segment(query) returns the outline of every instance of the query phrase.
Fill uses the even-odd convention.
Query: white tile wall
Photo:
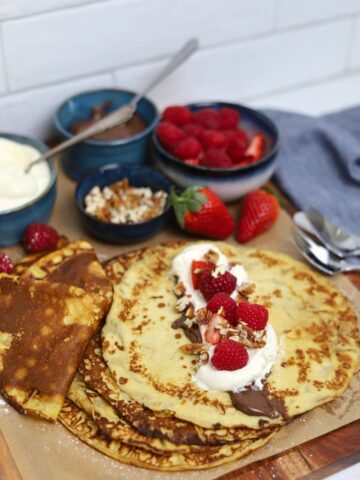
[[[21,16],[33,15],[33,14],[65,8],[88,3],[101,0],[0,0],[0,20]]]
[[[161,84],[152,94],[152,98],[162,106],[172,102],[185,102],[198,99],[233,99],[242,100],[286,87],[299,85],[340,73],[343,67],[350,27],[350,20],[344,20],[327,25],[322,25],[297,31],[276,34],[271,36],[201,51],[195,55],[175,73]],[[160,61],[117,71],[116,80],[118,86],[139,89],[164,62]]]
[[[360,73],[338,78],[327,82],[300,88],[278,94],[258,98],[248,103],[256,108],[275,108],[293,111],[305,114],[316,115],[338,110],[356,105],[360,105]]]
[[[2,40],[1,23],[0,26],[0,94],[5,93],[7,88],[6,83],[6,74],[4,62],[3,51],[3,44]]]
[[[109,73],[52,86],[44,87],[21,93],[15,95],[11,94],[6,96],[0,97],[0,131],[16,133],[38,137],[44,139],[49,138],[54,134],[53,121],[53,116],[58,106],[64,100],[74,94],[82,91],[105,87],[113,86],[113,78]]]
[[[277,13],[277,19],[276,23],[279,28],[296,26],[338,17],[354,14],[360,12],[360,4],[359,0],[278,0]]]
[[[360,102],[360,0],[91,0],[0,0],[0,130],[19,132],[44,137],[51,133],[51,117],[56,107],[65,97],[80,90],[116,84],[120,87],[139,89],[186,39],[195,35],[201,40],[201,50],[150,95],[161,107],[174,102],[186,102],[204,99],[224,99],[250,102],[254,105],[276,106],[315,114],[332,110]]]
[[[350,57],[350,67],[355,69],[356,68],[360,68],[360,17],[358,17],[355,22],[352,40],[351,50]]]
[[[169,54],[181,44],[187,36],[198,35],[203,46],[207,46],[270,30],[273,24],[272,9],[273,0],[227,0],[226,4],[217,0],[196,0],[197,8],[192,8],[194,0],[171,1],[167,0],[121,0],[109,2],[102,2],[87,6],[85,16],[82,7],[3,23],[5,55],[8,68],[10,89],[14,90],[114,68],[156,58]]]

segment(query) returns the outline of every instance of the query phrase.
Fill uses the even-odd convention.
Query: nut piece
[[[217,252],[213,250],[210,249],[203,257],[204,261],[209,262],[215,263],[216,264],[219,258],[219,256]]]
[[[177,312],[183,312],[188,306],[191,302],[190,297],[187,296],[183,296],[177,300],[176,307]]]
[[[179,297],[184,295],[186,290],[184,285],[182,281],[179,281],[174,288],[174,291],[175,295]]]

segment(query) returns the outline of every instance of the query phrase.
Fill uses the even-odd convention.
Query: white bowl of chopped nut
[[[76,203],[84,226],[94,235],[112,243],[131,243],[141,241],[155,234],[164,227],[171,217],[172,213],[168,195],[172,184],[160,173],[152,168],[144,167],[109,165],[86,177],[78,185],[75,195]]]

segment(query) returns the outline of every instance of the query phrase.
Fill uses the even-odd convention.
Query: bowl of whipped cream
[[[52,160],[43,161],[35,165],[26,173],[26,167],[43,153],[47,151],[47,147],[41,141],[14,134],[0,133],[0,247],[13,245],[19,242],[27,225],[36,222],[46,222],[49,218],[54,205],[56,194],[56,169]]]

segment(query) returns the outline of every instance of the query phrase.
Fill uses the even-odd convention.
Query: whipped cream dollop
[[[209,344],[209,359],[207,364],[200,366],[192,380],[201,388],[205,390],[236,392],[242,391],[251,385],[256,389],[262,390],[263,386],[263,381],[269,373],[278,353],[278,344],[276,334],[272,326],[268,323],[265,330],[265,346],[261,348],[247,348],[249,360],[246,366],[240,369],[231,371],[218,370],[212,365],[211,360],[215,347]],[[190,298],[195,311],[206,306],[207,302],[200,291],[193,289],[191,267],[193,260],[201,260],[209,251],[216,252],[218,257],[216,263],[216,267],[223,267],[237,278],[236,288],[230,297],[236,298],[237,293],[249,282],[247,272],[241,264],[230,265],[227,257],[214,245],[210,243],[199,243],[186,248],[174,258],[171,271],[184,286],[186,296]],[[200,325],[200,331],[205,344],[204,335],[207,325]]]
[[[214,252],[219,256],[215,263],[217,267],[224,267],[236,277],[237,281],[236,289],[231,295],[232,299],[236,297],[236,290],[241,289],[242,286],[248,282],[247,272],[242,265],[229,266],[229,262],[226,256],[214,245],[210,243],[202,243],[189,246],[174,258],[172,265],[171,273],[176,276],[183,284],[186,291],[186,295],[190,298],[195,310],[195,311],[206,306],[207,302],[200,291],[193,288],[191,267],[193,260],[199,260],[210,251]]]
[[[33,200],[46,190],[49,185],[51,176],[49,166],[45,161],[33,166],[29,172],[25,173],[26,166],[41,155],[39,151],[33,147],[4,138],[0,138],[0,213],[18,208]]]

